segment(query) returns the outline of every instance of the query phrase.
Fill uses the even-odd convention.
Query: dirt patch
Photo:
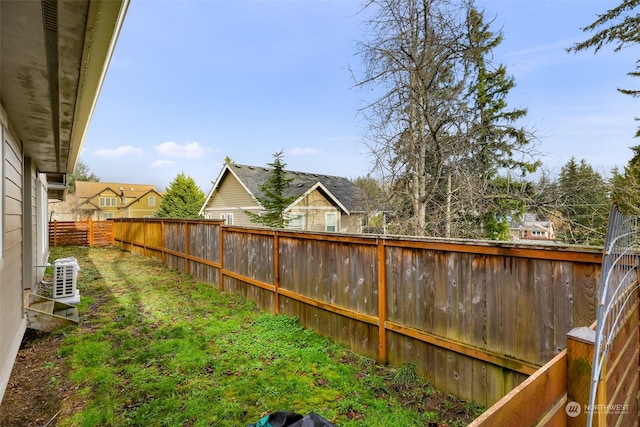
[[[57,335],[40,332],[28,329],[17,357],[0,409],[0,426],[5,427],[32,426],[55,426],[57,418],[61,412],[63,402],[75,390],[67,377],[63,359],[59,355],[58,349],[63,338]]]

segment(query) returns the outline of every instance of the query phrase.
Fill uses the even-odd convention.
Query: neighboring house
[[[128,0],[96,0],[92,1],[56,0],[0,1],[0,156],[0,403],[5,392],[15,359],[27,325],[24,303],[26,293],[42,278],[44,265],[48,257],[47,222],[47,206],[49,198],[63,199],[67,174],[73,173],[82,144],[128,5]]]
[[[102,220],[114,218],[135,218],[152,217],[160,206],[163,196],[153,185],[141,184],[95,182],[75,181],[75,194],[68,194],[65,202],[54,202],[49,204],[49,220],[70,221],[75,221],[91,219],[96,220]]]
[[[522,222],[515,224],[511,227],[511,234],[513,239],[518,240],[555,240],[555,233],[553,224],[550,220],[544,221],[537,220],[536,214],[526,213],[523,218]]]
[[[285,171],[286,177],[294,179],[284,193],[284,197],[295,197],[295,201],[285,209],[285,214],[290,220],[288,229],[350,233],[361,233],[369,213],[363,207],[363,194],[356,184],[345,178],[326,175],[289,171]],[[209,219],[224,219],[228,225],[255,226],[245,211],[259,214],[264,210],[257,199],[265,197],[260,188],[268,179],[272,169],[263,167],[226,163],[220,172],[199,213]]]

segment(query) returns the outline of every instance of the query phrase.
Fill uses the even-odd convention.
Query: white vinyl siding
[[[0,329],[0,399],[9,381],[11,370],[26,328],[26,319],[23,312],[23,200],[23,163],[22,148],[12,136],[7,127],[1,106],[0,107],[0,205],[0,240],[2,247],[0,254],[0,310],[2,317]]]

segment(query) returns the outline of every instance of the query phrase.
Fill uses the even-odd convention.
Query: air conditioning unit
[[[76,304],[80,302],[80,296],[76,285],[78,272],[80,269],[76,257],[69,257],[55,260],[52,265],[54,278],[52,286],[52,298],[68,304]]]

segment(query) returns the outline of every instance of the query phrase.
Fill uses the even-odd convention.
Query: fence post
[[[53,223],[53,246],[55,247],[59,246],[57,244],[57,220],[54,220]]]
[[[219,271],[219,282],[220,282],[219,286],[221,291],[224,291],[224,238],[223,234],[224,228],[222,223],[218,224],[219,230],[219,240],[220,238],[219,247],[220,268]]]
[[[147,237],[147,222],[143,219],[141,224],[142,228],[142,237],[143,253],[146,258],[148,256]]]
[[[385,325],[386,321],[387,302],[386,297],[386,266],[384,240],[378,237],[377,253],[378,263],[378,302],[379,344],[379,359],[381,363],[387,363],[386,327]]]
[[[160,229],[161,227],[161,237],[162,257],[162,263],[166,265],[166,251],[165,230],[165,222],[163,218],[161,221]]]
[[[588,408],[594,350],[595,340],[595,331],[587,326],[571,329],[567,335],[567,405],[565,409],[567,413],[567,427],[577,427],[587,425]],[[599,418],[602,411],[594,413],[593,426],[605,427],[606,420]],[[606,392],[604,383],[598,387],[598,395],[596,403],[604,403],[606,399],[601,400]]]
[[[273,237],[275,242],[273,243],[274,253],[273,260],[274,264],[274,282],[275,292],[274,297],[275,311],[276,315],[280,313],[279,298],[280,274],[279,265],[279,235],[278,231],[274,231]]]
[[[189,261],[190,253],[190,223],[187,221],[184,222],[185,226],[185,258],[184,256],[185,262],[185,272],[186,274],[190,274],[190,259]]]
[[[88,241],[89,247],[92,247],[94,245],[93,226],[93,221],[91,217],[89,217],[88,220]]]

